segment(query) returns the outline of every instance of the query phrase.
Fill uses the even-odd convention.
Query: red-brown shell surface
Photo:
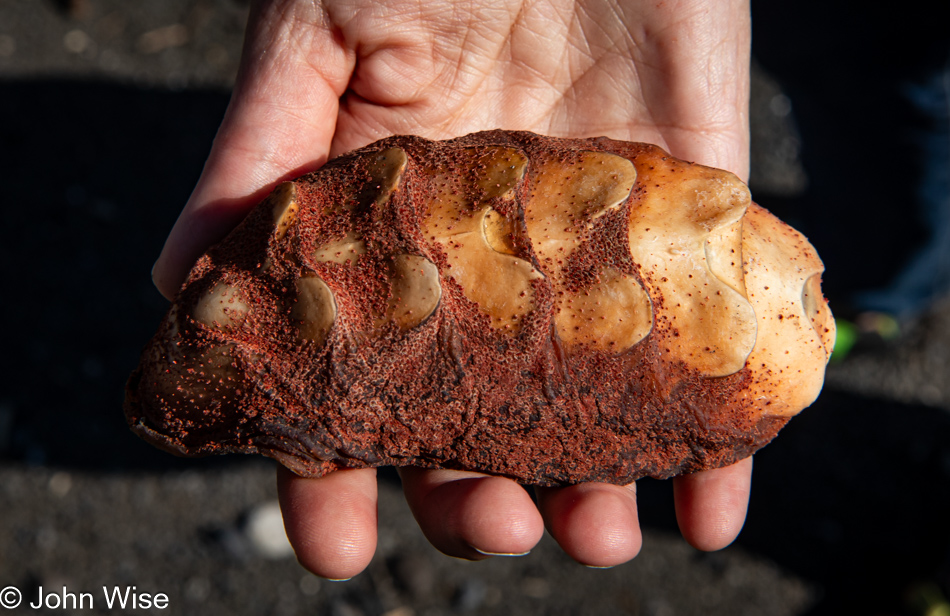
[[[395,136],[331,161],[318,171],[281,185],[226,238],[199,259],[129,381],[125,409],[132,430],[159,447],[184,455],[242,452],[267,454],[302,476],[320,476],[337,469],[386,465],[475,470],[505,476],[528,484],[561,485],[593,480],[624,484],[646,475],[659,478],[727,465],[756,452],[819,393],[834,339],[834,323],[820,289],[821,261],[803,236],[751,202],[747,188],[730,173],[678,160],[655,146],[607,139],[555,139],[522,132],[490,131],[442,142]]]

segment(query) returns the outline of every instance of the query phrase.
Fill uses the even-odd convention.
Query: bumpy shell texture
[[[751,202],[747,188],[730,173],[677,160],[655,146],[607,139],[555,139],[522,132],[490,131],[442,142],[395,136],[334,160],[315,172],[279,186],[232,233],[198,260],[128,383],[125,410],[132,429],[151,443],[184,456],[244,451],[271,456],[302,476],[320,476],[337,469],[386,465],[477,470],[543,486],[602,481],[623,484],[644,476],[660,478],[728,465],[757,451],[818,395],[834,339],[834,322],[820,289],[821,262],[806,238]]]

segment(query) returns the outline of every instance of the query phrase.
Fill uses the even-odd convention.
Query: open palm
[[[229,231],[277,182],[319,167],[330,157],[392,134],[415,134],[439,140],[489,128],[529,130],[555,136],[600,136],[656,143],[677,156],[746,175],[749,20],[747,2],[661,2],[591,0],[349,1],[263,0],[252,8],[241,68],[230,105],[199,183],[170,235],[152,274],[158,288],[170,298],[199,254]],[[630,560],[641,547],[634,488],[595,483],[537,491],[537,507],[525,490],[510,480],[466,472],[402,469],[406,497],[427,538],[440,550],[463,559],[528,552],[546,528],[572,557],[589,566],[610,566]],[[348,578],[364,569],[374,552],[376,539],[376,481],[374,469],[340,471],[319,479],[304,479],[282,470],[279,485],[287,532],[302,564],[325,578]],[[743,524],[749,491],[751,459],[729,467],[674,479],[677,515],[684,537],[700,549],[718,549],[732,541]]]

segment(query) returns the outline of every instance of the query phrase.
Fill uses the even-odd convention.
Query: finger
[[[708,551],[721,549],[729,545],[738,535],[744,523],[749,500],[751,484],[752,458],[748,457],[730,466],[674,478],[673,483],[677,522],[685,540],[698,549]]]
[[[367,567],[375,551],[377,539],[377,489],[375,469],[360,469],[337,471],[320,478],[302,478],[283,467],[278,467],[278,494],[286,532],[301,565],[318,576],[339,580],[352,578]]]
[[[520,555],[529,552],[541,538],[544,528],[543,522],[530,496],[520,485],[509,479],[462,471],[437,471],[403,467],[400,472],[407,501],[423,532],[433,546],[448,555],[473,560],[477,560],[494,555]]]
[[[643,4],[647,21],[640,26],[664,32],[665,36],[641,38],[643,56],[639,65],[643,70],[640,83],[651,118],[660,129],[668,151],[676,157],[733,172],[744,181],[748,181],[749,165],[749,101],[751,41],[751,15],[748,0],[727,0],[716,4],[715,9],[698,11],[671,10],[661,5]]]
[[[223,238],[278,182],[316,168],[326,160],[335,127],[339,97],[345,89],[353,63],[325,26],[321,8],[315,3],[274,1],[261,3],[251,14],[238,78],[227,110],[198,183],[170,234],[152,272],[154,284],[170,300],[195,261],[209,246]]]
[[[642,536],[639,528],[635,484],[621,486],[599,483],[587,483],[563,488],[546,488],[538,490],[538,505],[548,529],[567,554],[582,564],[595,567],[607,567],[619,565],[632,559],[638,554],[642,543]]]

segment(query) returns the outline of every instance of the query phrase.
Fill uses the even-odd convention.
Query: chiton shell
[[[602,481],[624,484],[646,475],[659,478],[727,465],[754,453],[818,395],[834,339],[834,322],[819,287],[823,265],[806,238],[752,202],[746,186],[730,173],[678,160],[656,146],[606,139],[555,139],[524,132],[488,131],[440,143],[406,135],[389,138],[331,161],[319,170],[279,186],[232,233],[198,260],[128,383],[125,411],[133,431],[160,447],[182,455],[254,451],[275,458],[300,475],[319,476],[338,469],[387,465],[476,470],[543,486]]]

